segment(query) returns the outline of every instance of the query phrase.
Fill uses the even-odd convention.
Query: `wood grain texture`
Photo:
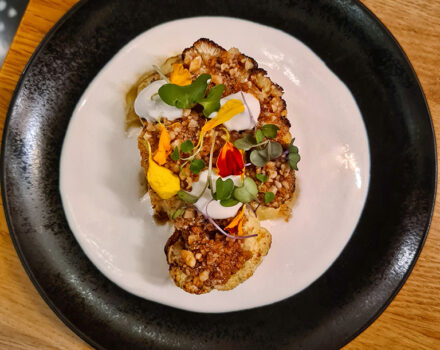
[[[415,268],[407,282],[388,308],[370,327],[344,348],[348,350],[361,349],[440,349],[440,213],[437,203],[427,241]],[[62,323],[39,296],[23,269],[12,244],[5,221],[2,205],[0,216],[0,317],[0,349],[91,349]],[[402,46],[412,63],[424,89],[431,111],[435,129],[438,133],[440,126],[440,1],[420,0],[363,0],[364,4],[377,15],[393,34]],[[31,0],[0,73],[0,129],[2,134],[6,114],[13,91],[21,73],[34,50],[47,32],[66,11],[78,1],[74,0]]]

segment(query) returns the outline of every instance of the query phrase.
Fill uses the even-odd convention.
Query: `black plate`
[[[14,95],[5,128],[2,157],[2,193],[10,232],[19,256],[31,279],[42,296],[59,317],[81,337],[97,348],[132,349],[144,348],[243,349],[272,348],[331,349],[343,346],[372,322],[385,308],[406,280],[419,254],[428,230],[434,202],[436,179],[435,141],[430,116],[422,90],[409,62],[392,36],[376,18],[358,2],[337,0],[271,1],[264,0],[180,1],[95,0],[81,2],[58,23],[39,47],[25,70]],[[106,279],[84,255],[69,228],[62,207],[58,185],[60,151],[68,123],[76,103],[87,86],[107,61],[125,44],[141,32],[166,21],[196,15],[221,15],[243,18],[284,30],[302,41],[318,54],[351,90],[361,110],[368,133],[371,155],[371,176],[367,201],[358,225],[350,241],[336,261],[319,279],[302,292],[275,304],[246,311],[220,314],[200,314],[178,310],[133,296]]]

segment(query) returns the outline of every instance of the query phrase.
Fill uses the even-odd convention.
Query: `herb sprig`
[[[286,152],[284,152],[281,144],[270,139],[276,138],[279,127],[272,124],[265,124],[259,129],[257,129],[254,135],[250,134],[246,134],[241,138],[237,139],[234,143],[235,147],[244,151],[248,151],[253,149],[250,154],[250,162],[257,167],[262,167],[270,161],[279,158],[282,154],[287,155],[288,162],[290,167],[295,170],[298,170],[297,165],[301,158],[299,154],[298,146],[293,145],[295,139],[293,138]]]
[[[271,140],[276,137],[279,127],[273,124],[264,124],[261,128],[256,130],[255,135],[246,134],[245,136],[235,141],[234,146],[245,151],[253,149],[250,154],[250,162],[256,166],[261,167],[270,161],[279,157],[283,151],[281,144]]]
[[[297,164],[301,159],[300,154],[299,156],[299,151],[298,147],[293,144],[295,140],[295,138],[294,137],[291,141],[290,145],[289,143],[288,154],[287,158],[288,156],[289,165],[292,169],[297,170],[298,170]]]
[[[158,93],[162,100],[169,105],[174,106],[180,109],[189,109],[199,104],[203,107],[203,113],[206,118],[212,113],[220,109],[220,100],[225,88],[225,84],[219,84],[210,89],[206,97],[205,96],[211,76],[208,74],[202,74],[189,85],[181,86],[176,84],[168,83],[160,87]]]

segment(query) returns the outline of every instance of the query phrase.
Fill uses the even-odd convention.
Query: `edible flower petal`
[[[171,152],[171,146],[170,142],[171,142],[170,136],[168,132],[165,127],[161,124],[161,134],[160,136],[158,148],[155,153],[153,157],[154,161],[155,161],[160,165],[166,164],[166,160],[168,156]]]
[[[158,194],[160,198],[165,199],[169,199],[178,193],[180,189],[180,181],[178,177],[170,170],[164,167],[159,165],[152,159],[151,152],[151,145],[147,142],[149,153],[149,164],[147,174],[147,179],[149,184],[154,191]]]
[[[191,75],[188,69],[184,68],[182,64],[178,63],[174,64],[173,65],[173,70],[170,75],[170,82],[177,85],[181,86],[185,86],[191,84],[192,82]]]
[[[223,178],[232,175],[242,175],[244,172],[244,165],[243,156],[242,152],[235,147],[230,141],[226,141],[225,145],[221,149],[218,157],[216,165],[218,169],[218,175]]]
[[[245,205],[243,205],[241,210],[229,224],[229,225],[225,227],[225,231],[226,230],[231,233],[237,233],[238,237],[243,235],[243,219],[245,207]]]
[[[245,108],[241,100],[235,99],[231,99],[222,106],[218,112],[216,117],[208,121],[202,128],[200,134],[199,145],[205,133],[219,125],[229,120],[236,115],[244,112]]]

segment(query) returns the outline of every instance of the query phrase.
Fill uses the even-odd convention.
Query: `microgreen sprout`
[[[164,80],[168,83],[170,82],[168,78],[166,76],[157,65],[153,65],[153,69],[159,74],[160,78]]]

